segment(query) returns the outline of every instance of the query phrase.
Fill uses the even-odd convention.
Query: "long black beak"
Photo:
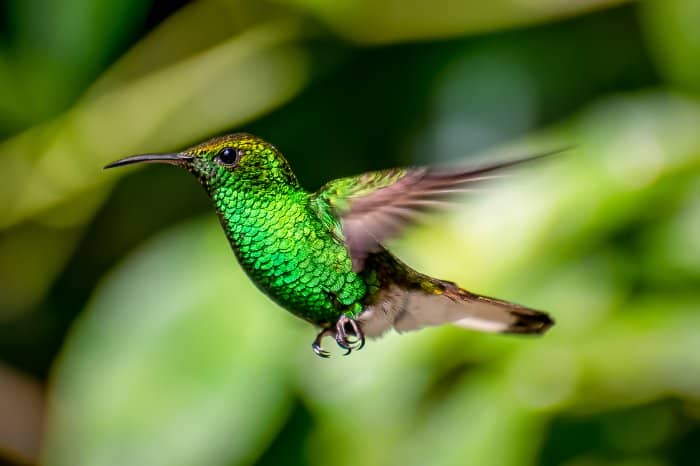
[[[181,153],[168,153],[166,154],[144,154],[127,157],[108,164],[103,168],[107,169],[137,163],[165,163],[179,165],[192,159],[192,157]]]

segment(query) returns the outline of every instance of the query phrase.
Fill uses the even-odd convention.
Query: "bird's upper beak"
[[[192,159],[192,156],[180,153],[167,153],[165,154],[145,154],[135,155],[118,160],[109,164],[104,167],[105,169],[127,165],[137,163],[165,163],[178,165],[186,162]]]

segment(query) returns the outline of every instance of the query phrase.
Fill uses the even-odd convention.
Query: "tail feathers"
[[[360,319],[367,336],[379,336],[392,327],[399,332],[411,331],[425,327],[446,324],[453,324],[461,327],[480,331],[497,333],[542,334],[555,323],[546,313],[528,308],[517,304],[471,293],[451,283],[435,280],[436,285],[441,289],[441,293],[431,293],[421,290],[406,290],[395,285],[374,305],[361,314]]]
[[[461,312],[467,316],[452,322],[457,326],[479,330],[502,333],[541,334],[548,330],[554,323],[548,314],[505,301],[470,293],[460,289],[464,295],[451,303],[462,308]],[[460,312],[459,308],[454,311]]]

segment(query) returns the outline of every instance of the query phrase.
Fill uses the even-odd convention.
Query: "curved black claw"
[[[321,342],[324,337],[332,333],[329,329],[323,329],[317,336],[314,340],[312,344],[312,349],[316,355],[322,358],[330,358],[330,353],[323,349],[321,345]]]
[[[357,350],[361,350],[365,345],[365,339],[364,334],[360,334],[362,335],[359,338],[359,345],[354,349]]]
[[[346,337],[338,332],[336,332],[335,335],[335,339],[338,346],[342,349],[346,350],[346,352],[342,355],[346,356],[348,355],[352,352],[352,348],[350,343],[348,342]]]
[[[345,355],[349,355],[354,350],[358,350],[363,348],[365,343],[365,336],[357,322],[353,319],[344,315],[339,318],[336,324],[335,339],[337,344],[342,348],[347,350]],[[348,339],[348,332],[346,328],[349,324],[354,339]]]
[[[330,353],[329,353],[323,349],[319,343],[315,342],[313,343],[312,344],[312,349],[316,355],[322,358],[328,358],[330,357]]]
[[[365,338],[364,334],[359,325],[354,319],[350,319],[350,324],[353,330],[353,333],[356,339],[353,343],[355,345],[354,350],[358,350],[362,349],[365,345]]]

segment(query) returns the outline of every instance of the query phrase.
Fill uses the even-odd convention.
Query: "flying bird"
[[[104,168],[109,168],[138,163],[165,163],[182,167],[196,177],[212,201],[223,229],[240,264],[257,287],[282,307],[317,327],[319,331],[312,343],[312,349],[318,356],[329,357],[321,344],[324,337],[333,337],[346,355],[364,346],[366,337],[378,337],[391,329],[402,332],[448,323],[475,330],[498,333],[541,334],[554,323],[546,313],[513,303],[473,293],[452,282],[427,276],[406,265],[384,247],[384,243],[415,221],[422,211],[443,207],[450,194],[462,191],[492,176],[497,171],[545,156],[549,153],[467,169],[420,167],[382,170],[330,181],[316,192],[309,192],[300,185],[288,162],[276,147],[260,138],[246,133],[238,133],[215,138],[177,153],[135,155],[113,162]]]

